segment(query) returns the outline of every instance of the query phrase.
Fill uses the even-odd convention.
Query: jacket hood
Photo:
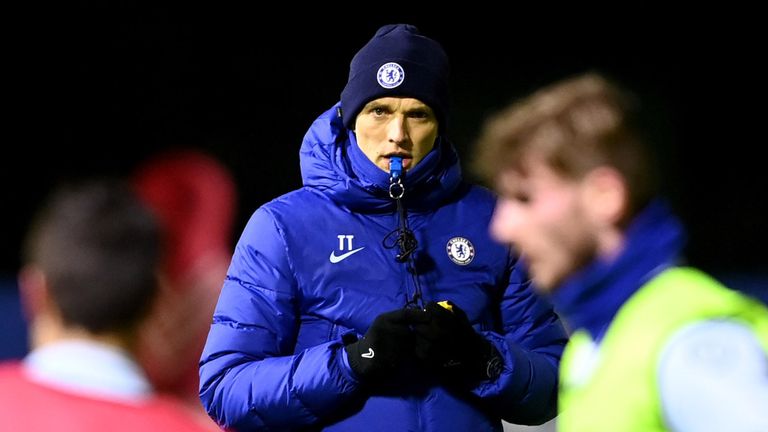
[[[322,192],[341,205],[355,211],[372,212],[388,212],[395,209],[395,201],[389,197],[389,175],[380,169],[364,155],[357,144],[354,132],[346,129],[338,112],[338,103],[314,121],[304,137],[300,152],[301,173],[304,186]],[[461,171],[457,153],[448,140],[438,136],[435,147],[429,154],[404,176],[405,194],[402,201],[412,211],[433,209],[448,198],[461,182]]]

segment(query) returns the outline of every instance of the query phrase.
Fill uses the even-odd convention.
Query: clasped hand
[[[490,362],[501,365],[501,358],[494,346],[473,329],[465,312],[451,302],[429,302],[424,310],[405,308],[381,314],[376,318],[363,338],[345,345],[350,365],[356,375],[364,382],[373,382],[387,379],[397,374],[403,368],[416,365],[449,383],[473,385],[482,380],[496,379],[498,368],[489,368]]]

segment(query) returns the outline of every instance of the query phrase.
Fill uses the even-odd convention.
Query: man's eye
[[[525,204],[530,203],[531,199],[530,195],[526,193],[515,193],[511,198],[516,201],[520,203]]]
[[[408,115],[412,118],[423,119],[428,118],[428,113],[423,111],[415,111],[413,112],[412,112]]]
[[[374,115],[379,116],[384,115],[386,112],[384,108],[378,107],[376,107],[371,110],[371,111]]]

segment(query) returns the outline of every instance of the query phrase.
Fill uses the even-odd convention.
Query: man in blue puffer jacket
[[[487,190],[462,182],[457,154],[444,135],[446,129],[448,60],[440,45],[409,25],[384,25],[352,60],[349,79],[338,104],[320,116],[307,132],[300,152],[304,187],[265,204],[254,213],[237,244],[201,360],[200,396],[210,415],[224,426],[236,430],[415,431],[502,431],[502,420],[523,424],[540,424],[555,416],[558,363],[567,337],[551,306],[535,294],[510,249],[491,240],[487,228],[496,200]]]

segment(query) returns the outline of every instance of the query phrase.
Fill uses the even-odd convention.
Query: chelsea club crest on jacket
[[[487,228],[496,201],[488,190],[462,182],[457,154],[448,141],[439,138],[434,150],[406,175],[403,204],[418,246],[408,264],[398,261],[390,240],[399,222],[394,200],[388,194],[389,177],[360,152],[353,134],[345,129],[334,107],[314,121],[301,147],[301,164],[304,187],[265,204],[254,213],[239,239],[219,300],[201,361],[200,396],[210,415],[222,425],[239,430],[416,431],[502,431],[502,419],[516,423],[539,424],[555,416],[557,367],[566,336],[550,305],[535,294],[509,247],[491,241]],[[363,389],[344,358],[342,336],[349,333],[363,335],[377,315],[388,311],[433,300],[451,300],[465,311],[476,330],[495,345],[504,360],[503,372],[496,380],[483,382],[463,395],[449,390],[427,374],[416,374],[392,385],[392,391],[373,395]]]

